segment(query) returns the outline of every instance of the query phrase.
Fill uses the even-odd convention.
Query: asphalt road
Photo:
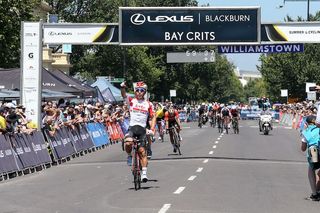
[[[196,212],[202,213],[217,212],[309,212],[318,212],[320,208],[320,202],[315,202],[304,199],[310,194],[310,190],[307,177],[307,165],[304,153],[300,152],[300,143],[298,131],[278,126],[267,136],[259,133],[256,121],[240,121],[240,134],[219,134],[217,130],[206,126],[200,130],[194,123],[183,123],[182,140],[182,156],[173,154],[167,135],[164,143],[153,143],[153,157],[149,164],[148,172],[149,182],[142,184],[142,190],[134,191],[130,169],[126,164],[126,154],[122,152],[120,144],[116,144],[43,171],[1,182],[0,187],[0,213],[7,213],[23,212],[30,213],[82,213],[95,212],[99,213],[142,212],[148,213],[153,212],[167,213]]]

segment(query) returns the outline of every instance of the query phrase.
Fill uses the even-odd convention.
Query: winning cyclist
[[[240,113],[237,106],[235,105],[234,104],[231,108],[230,112],[232,121],[237,122],[239,121],[240,117]]]
[[[124,81],[121,85],[121,95],[126,101],[129,107],[130,115],[129,130],[128,135],[130,136],[126,138],[125,143],[125,149],[128,155],[127,163],[130,167],[132,164],[132,153],[131,155],[132,149],[133,141],[132,137],[137,137],[140,142],[140,146],[138,151],[141,159],[141,164],[142,168],[141,179],[144,183],[148,181],[147,174],[147,166],[148,162],[145,148],[146,144],[146,130],[147,122],[149,122],[149,117],[152,118],[151,124],[151,128],[152,132],[154,132],[156,117],[154,116],[153,105],[148,101],[143,98],[146,93],[147,89],[147,85],[143,82],[137,82],[135,90],[135,97],[133,98],[127,95],[125,89],[126,85]]]
[[[165,113],[166,129],[177,126],[177,128],[176,128],[179,140],[181,141],[182,139],[179,133],[180,133],[181,129],[181,125],[179,117],[179,114],[177,110],[172,107],[170,107],[168,111]],[[173,135],[171,131],[169,131],[170,136],[170,140],[173,147],[173,152],[176,153],[176,151],[177,151],[173,141]]]

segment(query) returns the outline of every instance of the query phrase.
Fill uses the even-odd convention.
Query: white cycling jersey
[[[148,119],[149,115],[151,118],[154,114],[153,106],[151,102],[144,100],[139,100],[135,98],[128,97],[126,101],[127,101],[128,107],[129,105],[130,119],[129,126],[133,126],[138,125],[144,128],[146,128],[146,126]]]

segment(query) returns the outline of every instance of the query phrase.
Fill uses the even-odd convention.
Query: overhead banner
[[[260,7],[227,7],[229,8],[221,7],[120,7],[119,14],[119,41],[121,45],[204,45],[231,44],[256,44],[260,43]]]
[[[236,45],[218,46],[218,53],[225,54],[230,53],[234,54],[235,53],[286,53],[290,53],[303,52],[304,50],[304,45],[300,43],[298,44],[272,44],[252,45]]]
[[[41,42],[42,31],[41,22],[22,22],[21,38],[22,58],[22,66],[21,90],[22,98],[21,98],[23,106],[26,108],[26,112],[31,120],[37,124],[38,128],[40,128],[40,118],[41,112],[40,108],[41,104],[41,86],[42,78],[41,74],[42,66],[42,40]]]
[[[281,43],[290,42],[315,43],[320,43],[320,22],[286,22],[288,23],[270,24],[263,24],[261,33],[262,35],[261,40],[262,38],[262,42],[266,41],[267,42],[277,42]]]
[[[57,23],[55,24],[44,24],[43,29],[43,40],[44,44],[118,44],[118,30],[115,28],[118,28],[118,25],[113,23],[109,24],[105,23],[90,24],[86,23],[85,24],[79,23]]]

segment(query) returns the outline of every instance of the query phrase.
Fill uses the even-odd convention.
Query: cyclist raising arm
[[[137,82],[135,90],[135,97],[133,98],[127,96],[125,91],[126,85],[124,81],[121,85],[121,95],[126,101],[129,107],[130,116],[129,127],[129,134],[128,132],[129,137],[125,141],[125,149],[128,155],[127,163],[130,167],[132,164],[132,154],[131,156],[133,141],[132,137],[137,137],[140,142],[140,146],[138,151],[141,159],[141,164],[142,168],[141,179],[144,183],[148,181],[147,174],[147,168],[148,162],[145,148],[146,146],[146,127],[149,117],[152,118],[151,125],[151,129],[154,133],[155,124],[156,122],[156,118],[154,115],[153,107],[151,103],[143,98],[146,93],[147,89],[147,85],[143,82]]]

